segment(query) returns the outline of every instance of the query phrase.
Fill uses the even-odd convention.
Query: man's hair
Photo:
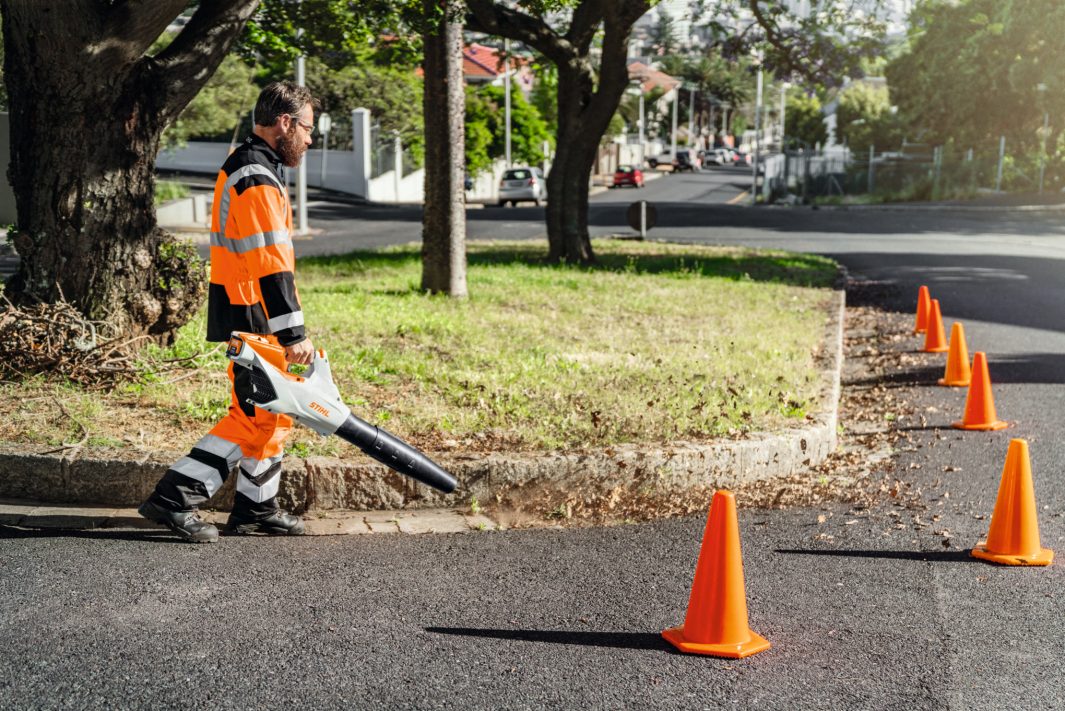
[[[309,89],[289,81],[270,82],[261,92],[257,100],[254,111],[254,118],[256,125],[265,126],[273,126],[277,121],[279,117],[285,114],[298,115],[307,104],[311,104],[313,109],[318,110],[319,102],[312,95]]]

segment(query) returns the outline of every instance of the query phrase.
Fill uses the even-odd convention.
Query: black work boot
[[[235,511],[231,513],[225,529],[228,534],[245,535],[257,533],[265,533],[271,535],[303,535],[305,530],[303,521],[298,517],[283,510],[277,510],[265,516],[253,516],[239,513]]]
[[[219,534],[216,527],[199,519],[195,511],[173,511],[162,507],[152,501],[148,500],[138,508],[138,512],[141,516],[151,521],[167,526],[185,541],[196,543],[211,543],[217,541]]]

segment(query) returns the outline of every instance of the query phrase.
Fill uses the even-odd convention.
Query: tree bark
[[[154,166],[162,132],[211,76],[259,0],[202,3],[180,37],[156,58],[143,53],[187,4],[184,0],[160,0],[136,5],[78,0],[2,0],[5,74],[11,110],[11,163],[7,174],[15,193],[18,218],[12,241],[21,258],[20,268],[6,289],[16,300],[54,302],[64,297],[90,319],[106,323],[116,335],[153,335],[165,341],[201,307],[205,272],[193,246],[180,242],[157,227],[154,206]]]
[[[550,261],[586,264],[595,262],[588,229],[588,208],[589,186],[599,144],[628,84],[627,42],[632,26],[654,3],[650,0],[583,0],[576,6],[567,32],[562,36],[550,28],[542,17],[528,14],[491,0],[467,0],[471,24],[475,29],[521,41],[537,49],[558,67],[558,122],[555,159],[548,177],[548,199],[546,219]],[[591,44],[601,24],[603,28],[602,58],[597,76],[589,59]]]
[[[423,97],[426,170],[425,175],[425,198],[423,215],[422,290],[456,297],[467,296],[465,236],[466,229],[464,180],[465,176],[464,133],[465,93],[462,66],[463,35],[456,0],[423,0],[426,18],[444,9],[439,23],[424,34],[424,82]]]

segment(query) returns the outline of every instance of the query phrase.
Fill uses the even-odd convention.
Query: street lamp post
[[[786,111],[786,91],[790,86],[790,82],[783,82],[781,86],[780,95],[780,116],[779,129],[782,153],[785,149],[784,143],[786,131],[786,123],[785,119]]]
[[[1036,88],[1039,94],[1040,105],[1044,107],[1043,116],[1043,127],[1041,135],[1041,146],[1038,187],[1038,193],[1042,194],[1044,190],[1045,167],[1046,161],[1046,148],[1047,136],[1049,129],[1049,113],[1045,109],[1045,97],[1048,86],[1044,83],[1039,83]]]
[[[678,113],[679,95],[682,86],[678,83],[673,89],[674,95],[672,113],[671,155],[672,160],[676,158],[677,150]]]
[[[304,235],[309,231],[307,209],[307,184],[306,161],[301,160],[297,169],[297,229],[299,234]],[[305,57],[301,54],[296,61],[296,83],[300,86],[305,86]]]
[[[630,86],[626,91],[629,95],[639,97],[638,139],[639,141],[639,164],[641,171],[645,163],[645,109],[644,96],[641,79],[631,79]]]
[[[752,163],[752,178],[751,201],[752,206],[757,205],[758,185],[758,172],[760,156],[761,124],[762,101],[763,95],[763,73],[759,56],[758,61],[757,90],[756,95],[755,121],[754,156]]]
[[[695,148],[694,139],[695,99],[696,90],[693,84],[689,87],[690,95],[690,105],[688,139],[688,144],[690,148]]]
[[[508,169],[512,166],[511,154],[511,148],[512,144],[511,135],[511,89],[509,39],[504,39],[505,83],[505,161]]]

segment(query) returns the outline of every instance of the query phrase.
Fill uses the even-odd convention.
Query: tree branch
[[[574,10],[571,23],[565,38],[577,48],[578,53],[582,55],[586,54],[599,26],[603,22],[606,2],[602,0],[583,0]]]
[[[555,64],[567,63],[577,56],[577,51],[569,39],[559,36],[541,19],[498,4],[492,0],[467,0],[468,15],[466,23],[467,29],[483,32],[519,41],[536,49]]]
[[[651,7],[650,0],[622,0],[617,2],[610,2],[605,10],[603,19],[604,31],[599,81],[594,97],[589,106],[603,105],[616,107],[624,90],[629,82],[627,63],[628,38],[633,24]]]
[[[159,110],[168,117],[174,117],[191,101],[217,68],[240,33],[245,23],[258,7],[260,0],[204,0],[180,34],[166,49],[154,58],[146,58],[163,95]]]
[[[168,25],[188,6],[187,0],[119,0],[107,11],[102,36],[116,47],[121,46],[128,62],[132,63],[138,59],[165,30]]]

